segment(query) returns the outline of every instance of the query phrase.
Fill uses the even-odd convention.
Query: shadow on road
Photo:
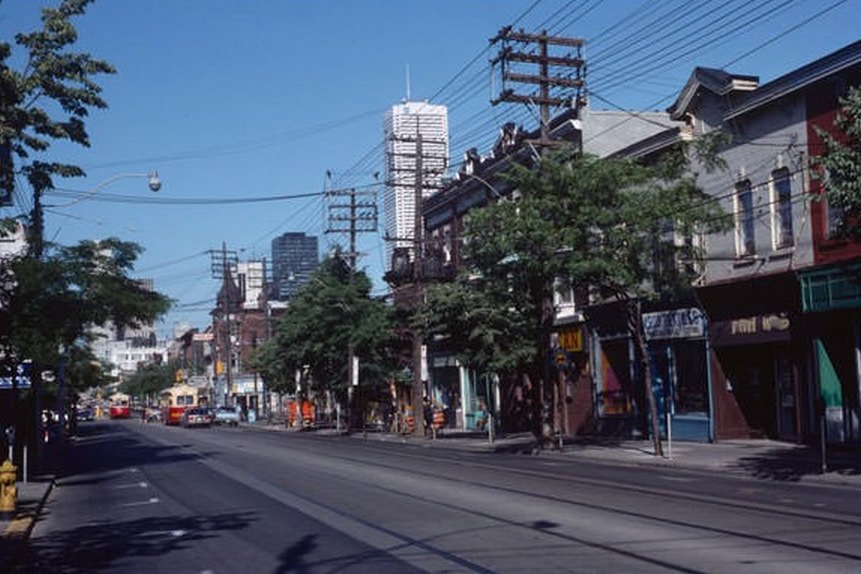
[[[110,567],[118,561],[132,557],[157,556],[192,546],[195,542],[216,536],[216,532],[248,528],[253,519],[253,513],[230,513],[207,516],[184,517],[180,516],[149,517],[131,521],[104,524],[92,523],[50,535],[35,541],[30,541],[25,549],[22,564],[15,572],[91,572]]]
[[[736,468],[744,471],[757,478],[784,481],[800,481],[804,476],[822,474],[822,460],[820,448],[812,446],[806,446],[787,449],[780,448],[753,455],[741,457],[736,464]],[[827,471],[844,475],[861,475],[861,448],[850,446],[830,446],[826,455]]]

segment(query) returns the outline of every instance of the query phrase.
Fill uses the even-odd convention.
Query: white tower
[[[391,266],[392,253],[395,247],[405,247],[412,250],[415,223],[416,171],[417,143],[421,139],[422,170],[421,181],[423,198],[440,189],[443,176],[447,167],[449,151],[447,113],[446,107],[425,102],[405,102],[394,106],[386,113],[384,121],[384,132],[386,155],[386,187],[384,199],[385,230],[388,237],[394,239],[387,242],[387,269]]]

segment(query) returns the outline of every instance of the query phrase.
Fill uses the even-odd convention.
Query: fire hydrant
[[[17,492],[16,481],[16,475],[17,467],[7,458],[0,467],[0,516],[7,517],[13,517],[16,511]]]

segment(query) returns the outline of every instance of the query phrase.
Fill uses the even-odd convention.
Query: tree
[[[120,391],[137,398],[153,397],[157,397],[161,391],[172,386],[177,368],[177,365],[173,365],[165,363],[151,363],[139,367],[120,387]]]
[[[351,274],[339,253],[325,259],[291,301],[286,314],[279,319],[274,337],[261,346],[253,360],[254,368],[260,372],[270,387],[280,392],[296,392],[294,374],[298,371],[307,375],[305,383],[318,392],[332,391],[344,398],[348,384],[348,349],[352,346],[355,356],[359,358],[361,388],[372,393],[384,388],[388,380],[397,369],[391,350],[394,334],[391,309],[380,301],[371,298],[371,280],[362,272]]]
[[[119,327],[136,327],[154,320],[168,310],[170,302],[165,296],[145,288],[138,282],[128,276],[141,249],[135,244],[112,238],[101,241],[84,241],[73,247],[53,246],[39,260],[29,256],[19,258],[8,264],[14,281],[8,284],[0,308],[0,353],[9,370],[27,358],[41,368],[51,369],[58,364],[63,354],[89,343],[89,327],[110,322]]]
[[[646,389],[651,389],[648,356],[640,319],[639,298],[669,292],[672,285],[689,285],[693,266],[655,266],[655,250],[692,260],[701,255],[690,242],[681,244],[676,239],[725,227],[728,222],[717,203],[703,196],[688,171],[686,149],[680,146],[661,160],[650,165],[623,158],[602,159],[568,153],[545,158],[532,167],[514,165],[508,175],[521,196],[517,201],[502,201],[471,213],[466,225],[465,257],[469,266],[467,276],[480,278],[433,289],[421,317],[435,333],[463,333],[467,341],[461,348],[467,363],[526,372],[533,384],[534,432],[545,439],[549,429],[547,408],[551,363],[549,341],[555,314],[552,305],[554,284],[583,290],[625,303],[631,334],[637,344]],[[661,454],[654,399],[647,390],[657,454]],[[427,314],[438,313],[436,322],[424,319]],[[701,154],[713,161],[712,154]]]
[[[825,191],[825,196],[830,206],[842,210],[843,214],[842,224],[838,232],[844,235],[857,237],[861,236],[861,158],[861,87],[852,87],[844,97],[839,100],[841,108],[834,122],[837,133],[833,134],[818,127],[817,132],[823,143],[824,148],[821,154],[812,158],[814,169],[814,176],[820,180]]]
[[[77,41],[77,33],[71,21],[73,17],[83,15],[87,6],[93,0],[63,0],[57,8],[42,9],[42,29],[34,32],[16,34],[15,42],[27,52],[25,69],[21,71],[12,70],[7,63],[12,54],[11,45],[0,41],[0,150],[19,161],[17,173],[24,176],[33,190],[33,209],[30,220],[31,233],[29,247],[34,256],[41,257],[43,249],[43,216],[41,200],[44,191],[54,188],[53,177],[79,177],[85,174],[79,166],[44,159],[44,155],[55,140],[65,140],[88,148],[89,138],[84,122],[91,108],[104,109],[108,104],[100,97],[101,87],[92,79],[99,74],[112,74],[116,70],[108,63],[68,49]],[[14,181],[12,164],[4,162],[4,171],[0,179],[9,194]]]

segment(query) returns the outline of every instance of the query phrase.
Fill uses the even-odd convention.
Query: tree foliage
[[[141,365],[136,372],[129,376],[121,385],[120,391],[137,398],[152,397],[157,397],[161,391],[173,385],[177,366],[165,363],[153,363],[151,364]]]
[[[427,302],[415,318],[427,335],[452,337],[466,364],[495,371],[528,373],[535,382],[548,377],[549,341],[555,314],[551,304],[554,288],[572,288],[600,297],[634,302],[638,297],[675,294],[680,286],[690,286],[695,260],[703,255],[693,242],[679,239],[724,228],[730,223],[718,205],[700,192],[688,168],[689,150],[680,146],[650,165],[621,157],[605,159],[568,153],[547,157],[533,166],[513,165],[508,175],[520,198],[502,201],[471,212],[465,226],[465,257],[469,267],[459,281],[430,289]],[[707,150],[719,144],[715,141],[698,149]],[[720,164],[709,152],[710,165]]]
[[[50,368],[58,364],[61,351],[87,344],[89,327],[111,322],[119,327],[136,327],[154,320],[168,310],[170,302],[165,296],[145,288],[138,282],[128,276],[140,251],[136,244],[113,238],[101,241],[85,241],[71,247],[54,247],[41,258],[19,257],[8,264],[11,279],[0,286],[0,353],[9,369],[26,359],[31,359],[35,364]]]
[[[22,175],[34,191],[34,206],[30,223],[32,231],[29,248],[37,256],[41,256],[43,223],[40,201],[43,191],[54,188],[54,177],[81,177],[85,172],[78,166],[45,157],[54,141],[63,140],[89,148],[90,142],[84,121],[91,109],[105,109],[107,105],[100,95],[101,89],[93,77],[116,72],[108,62],[69,49],[77,42],[77,33],[71,18],[83,15],[87,6],[93,0],[63,0],[58,7],[42,9],[42,30],[16,34],[14,42],[27,53],[23,70],[14,70],[8,65],[13,53],[9,42],[0,42],[0,151],[12,161],[4,161],[1,180],[6,193],[11,193],[16,174]]]
[[[397,369],[391,352],[394,333],[391,309],[380,301],[370,298],[371,282],[363,272],[351,275],[342,258],[338,254],[326,258],[291,302],[285,315],[279,319],[274,337],[260,348],[253,361],[255,367],[276,391],[295,392],[295,374],[298,370],[305,375],[305,383],[318,391],[346,389],[348,381],[348,350],[351,345],[360,367],[359,379],[363,388],[380,388]]]
[[[839,231],[846,235],[861,236],[861,158],[861,87],[852,87],[840,101],[841,109],[835,120],[836,135],[818,128],[817,132],[823,142],[824,148],[821,154],[812,158],[815,176],[819,178],[825,190],[825,194],[829,205],[843,210],[843,226]]]

